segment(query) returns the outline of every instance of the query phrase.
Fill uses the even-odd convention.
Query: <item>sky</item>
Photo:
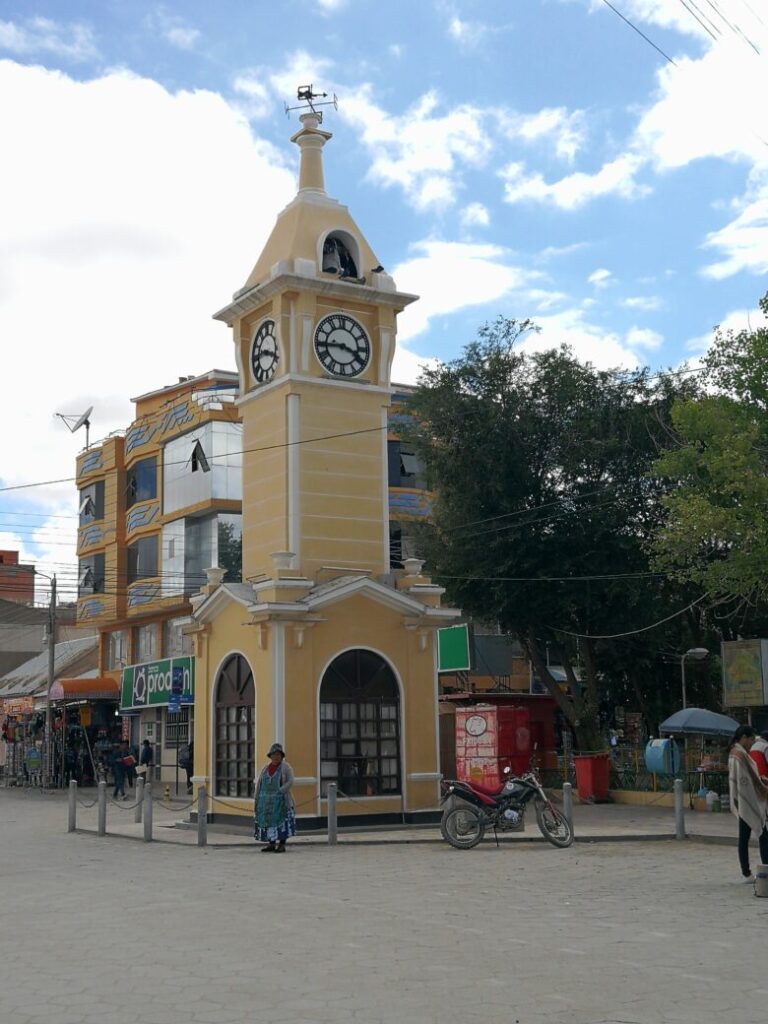
[[[579,356],[599,366],[667,368],[701,357],[716,325],[734,329],[762,323],[757,303],[768,287],[768,10],[764,0],[474,0],[267,0],[168,3],[110,0],[0,1],[0,345],[3,399],[0,408],[0,544],[59,577],[64,598],[74,598],[76,527],[75,456],[85,443],[55,413],[78,414],[93,404],[91,442],[129,425],[133,397],[211,368],[235,369],[230,331],[210,318],[245,282],[278,213],[295,194],[299,154],[288,138],[297,129],[296,90],[302,84],[338,97],[338,108],[325,107],[327,191],[346,205],[399,289],[422,296],[401,315],[393,379],[413,383],[425,359],[452,360],[483,324],[500,316],[535,319],[542,331],[530,344],[540,348],[568,342]]]

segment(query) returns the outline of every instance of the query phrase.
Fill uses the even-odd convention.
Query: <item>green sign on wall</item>
[[[174,675],[181,684],[181,705],[188,705],[194,703],[194,681],[195,659],[190,657],[181,657],[148,663],[126,666],[122,673],[120,710],[135,710],[147,707],[168,705],[172,695]]]
[[[438,672],[445,672],[468,671],[471,667],[470,658],[468,628],[467,624],[445,628],[438,630]]]

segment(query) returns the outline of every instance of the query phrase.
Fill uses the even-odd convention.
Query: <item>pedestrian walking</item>
[[[266,843],[261,852],[285,852],[287,839],[295,834],[295,819],[294,802],[291,792],[294,782],[294,771],[286,760],[283,747],[275,742],[268,751],[268,762],[260,773],[257,783],[254,804],[255,840]]]
[[[129,753],[127,743],[119,745],[114,752],[111,766],[113,774],[114,782],[113,800],[121,796],[124,800],[128,798],[125,792],[125,786],[127,766],[126,767],[125,760]]]
[[[768,814],[768,780],[764,783],[759,774],[755,762],[749,754],[756,737],[754,728],[747,725],[737,728],[730,745],[728,762],[730,805],[739,822],[738,853],[742,875],[745,882],[753,882],[755,877],[750,868],[749,853],[749,840],[753,832],[758,838],[761,862],[768,865],[768,832],[765,827]]]
[[[149,739],[144,739],[142,745],[139,760],[139,771],[144,777],[145,783],[149,783],[154,759],[153,752]]]
[[[194,767],[194,742],[192,741],[180,748],[178,754],[178,765],[185,771],[186,777],[186,786],[188,795],[192,793],[192,775]]]

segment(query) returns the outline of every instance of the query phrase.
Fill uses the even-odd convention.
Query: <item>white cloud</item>
[[[540,263],[545,263],[552,259],[568,256],[575,252],[588,248],[593,243],[586,241],[582,241],[563,246],[549,246],[539,252],[535,257],[536,261]]]
[[[523,347],[531,351],[542,351],[568,344],[580,360],[587,361],[602,369],[616,367],[635,368],[642,362],[633,348],[637,341],[602,328],[585,320],[583,309],[573,308],[548,316],[540,316],[535,319],[542,331],[525,341]]]
[[[201,37],[200,30],[190,26],[181,18],[168,12],[165,7],[160,7],[146,17],[146,22],[152,31],[156,31],[168,42],[173,46],[182,50],[192,50]]]
[[[768,328],[768,320],[760,309],[743,309],[730,311],[718,325],[720,330],[724,335],[730,332],[737,333],[743,330],[753,331],[759,328]],[[703,356],[712,344],[716,327],[714,325],[710,332],[688,340],[685,346],[686,350],[696,355]]]
[[[0,21],[0,49],[23,56],[40,53],[48,53],[64,59],[76,62],[83,62],[95,59],[99,56],[92,29],[88,26],[80,23],[62,24],[43,17],[33,17],[22,23],[7,21]]]
[[[230,334],[210,317],[245,281],[281,207],[295,194],[295,175],[268,144],[253,137],[246,120],[219,96],[206,91],[171,93],[153,81],[118,71],[90,81],[75,81],[60,73],[0,60],[0,93],[16,100],[0,106],[0,132],[6,153],[24,156],[2,162],[0,196],[0,326],[5,380],[30,381],[30,358],[42,371],[35,376],[33,403],[29,386],[6,387],[0,414],[0,437],[25,436],[26,445],[4,444],[0,471],[4,485],[72,476],[81,436],[71,437],[54,412],[76,413],[93,403],[92,440],[129,423],[132,411],[127,398],[177,379],[178,375],[234,366]],[[33,492],[36,502],[57,502],[72,494],[73,484],[63,484],[54,495],[38,488]],[[51,174],[50,152],[56,152],[56,174]]]
[[[489,213],[487,207],[483,204],[478,202],[474,202],[467,205],[461,212],[460,218],[462,226],[466,227],[479,226],[488,226],[490,221]]]
[[[398,59],[402,58],[404,51],[404,47],[400,44],[390,44],[388,51],[390,55]]]
[[[410,306],[400,315],[398,323],[398,338],[404,342],[423,332],[434,318],[451,314],[468,307],[479,306],[498,301],[537,280],[541,275],[524,268],[510,264],[507,251],[496,245],[432,241],[424,241],[411,246],[413,256],[393,269],[393,274],[400,289],[420,295],[420,301]]]
[[[744,207],[735,219],[723,228],[708,235],[704,244],[708,248],[724,251],[725,258],[704,268],[703,273],[708,277],[720,280],[742,271],[758,274],[768,273],[768,185],[766,183]]]
[[[576,210],[595,198],[614,194],[626,199],[636,199],[648,194],[651,189],[636,182],[635,177],[643,165],[644,159],[632,153],[627,153],[603,165],[595,174],[577,172],[552,183],[547,183],[539,172],[526,176],[524,165],[514,161],[501,170],[501,177],[505,181],[504,196],[506,202],[512,203],[524,200],[534,200],[542,202],[551,202],[562,209]]]
[[[664,340],[663,336],[657,332],[646,328],[632,327],[627,332],[625,338],[626,344],[633,350],[637,348],[652,350],[660,348]]]
[[[534,312],[545,312],[567,300],[568,297],[566,293],[537,288],[527,289],[523,297],[534,306]]]
[[[484,39],[488,30],[486,26],[479,22],[473,22],[461,19],[458,15],[455,14],[449,18],[448,28],[448,32],[451,38],[463,46],[473,48],[478,46]]]
[[[587,278],[588,282],[598,289],[601,289],[606,287],[613,282],[613,277],[612,272],[604,268],[600,268],[596,270]]]
[[[234,92],[243,98],[241,108],[247,117],[255,120],[265,117],[270,114],[274,107],[274,99],[265,82],[266,74],[257,70],[244,71],[235,77],[232,85]]]
[[[338,12],[347,4],[348,0],[315,0],[323,12],[327,14],[332,14]]]
[[[647,311],[656,311],[660,309],[662,304],[661,299],[657,296],[633,296],[621,299],[620,304],[626,308]]]
[[[743,159],[757,165],[768,166],[768,114],[763,100],[768,91],[768,65],[756,55],[732,42],[723,42],[713,47],[700,59],[681,58],[675,67],[666,66],[659,73],[659,99],[639,120],[633,143],[639,151],[647,154],[661,171],[684,166],[695,160],[710,157]]]
[[[534,114],[511,113],[503,111],[499,112],[499,126],[505,135],[512,139],[520,139],[526,142],[533,142],[543,140],[553,140],[556,155],[571,162],[583,145],[586,133],[584,111],[569,112],[563,107],[557,108],[544,108]]]
[[[667,29],[673,29],[684,34],[690,34],[706,39],[708,38],[705,32],[684,7],[668,0],[626,0],[622,6],[622,13],[635,22],[642,22]],[[607,18],[614,17],[599,0],[591,0],[591,11]]]
[[[444,115],[436,113],[439,101],[436,93],[430,92],[424,95],[400,117],[389,115],[373,101],[371,87],[364,86],[343,103],[340,113],[360,132],[361,141],[370,149],[373,160],[369,173],[371,180],[386,187],[396,185],[402,188],[410,202],[418,209],[451,205],[460,186],[460,172],[463,166],[482,166],[490,156],[492,141],[482,126],[482,111],[470,105],[458,105]]]

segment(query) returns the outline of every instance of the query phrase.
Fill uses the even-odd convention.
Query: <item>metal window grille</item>
[[[328,782],[336,782],[343,793],[349,796],[399,795],[401,791],[399,725],[399,709],[396,701],[380,699],[355,701],[323,701],[320,706],[321,782],[321,795],[326,796]]]

